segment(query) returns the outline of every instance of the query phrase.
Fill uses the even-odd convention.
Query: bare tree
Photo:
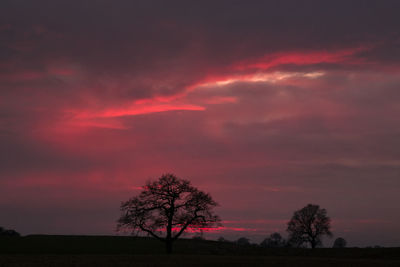
[[[333,246],[333,248],[345,248],[347,244],[347,242],[344,238],[340,237],[339,237],[335,239]]]
[[[159,240],[165,242],[167,254],[172,252],[172,244],[176,240],[188,229],[201,229],[214,226],[219,225],[220,220],[218,216],[214,214],[213,209],[217,204],[210,195],[199,190],[191,185],[190,181],[178,178],[172,174],[166,174],[161,176],[158,180],[149,182],[143,187],[143,191],[138,195],[121,204],[121,216],[118,221],[118,230],[129,229],[134,234],[145,233]]]
[[[288,227],[287,230],[289,234],[289,243],[294,244],[298,246],[309,243],[312,249],[319,245],[323,244],[321,239],[325,235],[330,237],[333,235],[330,231],[330,219],[327,215],[327,211],[324,209],[322,209],[317,205],[308,204],[307,206],[297,211],[295,211],[291,219],[288,223]]]

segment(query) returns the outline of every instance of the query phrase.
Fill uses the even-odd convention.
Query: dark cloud
[[[4,69],[11,73],[24,74],[36,72],[38,76],[46,76],[51,66],[67,67],[77,72],[81,78],[72,90],[89,90],[95,96],[123,99],[149,98],[153,95],[171,95],[184,90],[187,86],[211,72],[220,71],[234,63],[245,59],[258,58],[271,53],[294,51],[332,50],[351,47],[377,45],[377,49],[370,55],[366,52],[359,56],[376,61],[394,60],[388,51],[397,51],[398,28],[400,23],[395,12],[398,1],[387,1],[378,4],[374,1],[341,1],[333,3],[324,3],[317,1],[307,1],[300,3],[293,1],[256,1],[250,4],[230,1],[192,3],[181,1],[168,3],[156,2],[143,3],[122,1],[116,3],[109,1],[98,1],[94,4],[62,1],[52,2],[7,1],[2,4],[3,25],[9,25],[0,32],[3,40]],[[39,77],[34,80],[41,80],[45,77]]]

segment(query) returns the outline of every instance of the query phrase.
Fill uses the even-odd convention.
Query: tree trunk
[[[170,239],[166,239],[166,250],[167,254],[171,254],[172,252],[172,240]]]
[[[171,254],[172,252],[172,221],[173,220],[169,219],[167,227],[167,235],[165,240],[166,242],[166,250],[167,254]]]
[[[168,218],[167,231],[167,235],[165,240],[166,242],[166,250],[167,254],[171,254],[172,252],[172,243],[174,239],[173,240],[172,233],[172,227],[173,219],[175,212],[175,199],[176,198],[172,199],[171,206],[168,213]]]

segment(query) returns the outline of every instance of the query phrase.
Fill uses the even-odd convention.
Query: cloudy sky
[[[118,216],[120,202],[139,192],[140,186],[168,171],[191,180],[194,185],[210,193],[220,205],[217,210],[223,220],[224,228],[208,236],[232,239],[245,236],[257,243],[275,230],[285,235],[286,224],[295,210],[313,202],[327,209],[332,221],[334,235],[346,238],[350,246],[384,245],[400,246],[400,15],[400,1],[242,1],[45,1],[1,0],[0,9],[0,225],[27,234],[113,234]]]

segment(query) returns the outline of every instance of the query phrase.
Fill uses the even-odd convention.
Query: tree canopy
[[[20,236],[20,234],[16,231],[12,229],[5,229],[2,227],[0,227],[0,236],[16,237]]]
[[[335,239],[333,246],[333,248],[345,248],[347,244],[347,242],[344,238],[340,237],[339,237]]]
[[[245,237],[243,237],[239,238],[236,242],[237,244],[241,246],[245,246],[250,245],[250,239],[249,239]]]

